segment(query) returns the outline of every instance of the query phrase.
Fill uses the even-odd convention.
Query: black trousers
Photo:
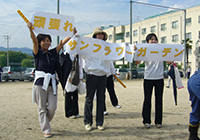
[[[154,87],[155,93],[155,124],[162,124],[162,118],[163,102],[163,93],[164,81],[163,79],[157,80],[148,80],[144,79],[144,98],[142,114],[143,120],[143,124],[147,123],[151,124],[151,100],[153,87]]]
[[[101,76],[89,75],[90,74],[86,75],[86,90],[87,90],[86,94],[86,98],[84,110],[84,123],[85,125],[88,124],[92,125],[93,123],[93,117],[92,113],[93,107],[93,100],[95,92],[96,92],[97,103],[96,112],[96,126],[102,126],[104,121],[104,116],[103,111],[104,113],[105,94],[106,80],[107,82],[106,76]]]
[[[114,88],[113,75],[109,75],[111,76],[107,77],[107,83],[106,87],[109,94],[112,105],[114,106],[118,105],[118,101]],[[104,106],[104,111],[106,111],[106,102]]]
[[[187,79],[191,78],[190,77],[190,72],[187,72]]]
[[[72,116],[73,115],[77,115],[79,114],[78,99],[78,89],[73,92],[66,92],[65,97],[65,116],[68,117]]]

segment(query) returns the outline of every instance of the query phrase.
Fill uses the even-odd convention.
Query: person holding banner
[[[30,36],[33,42],[33,52],[36,69],[33,90],[33,102],[38,104],[38,109],[39,121],[42,132],[44,135],[44,137],[52,137],[51,132],[50,122],[53,118],[57,107],[57,86],[58,82],[56,80],[55,67],[58,62],[57,59],[60,51],[63,47],[63,45],[71,38],[69,37],[64,38],[66,39],[61,40],[57,47],[53,49],[49,50],[49,48],[51,45],[51,36],[46,34],[38,34],[36,38],[34,31],[33,33],[32,23],[28,21],[27,26],[28,27],[30,32]],[[74,30],[74,34],[76,32],[75,28]]]
[[[144,94],[143,109],[142,111],[143,123],[146,128],[150,128],[151,120],[151,103],[152,91],[154,87],[155,89],[155,124],[157,128],[161,128],[162,126],[162,121],[163,103],[163,97],[164,79],[164,75],[163,77],[164,69],[164,65],[163,61],[145,61],[144,84],[143,82]],[[151,33],[146,36],[146,42],[149,43],[158,43],[158,39],[156,35],[153,33]],[[165,61],[169,64],[171,64],[171,61]],[[137,50],[137,48],[138,47],[134,46],[134,50]],[[139,64],[140,62],[141,61],[136,61],[136,64]]]
[[[84,110],[84,120],[85,128],[87,131],[91,131],[92,130],[93,118],[92,112],[93,106],[93,101],[95,93],[96,92],[97,107],[96,112],[96,125],[97,129],[102,130],[104,130],[103,124],[104,120],[104,109],[105,97],[106,81],[107,83],[106,75],[110,73],[110,60],[101,60],[101,58],[93,58],[89,56],[83,55],[82,54],[82,58],[83,58],[85,62],[84,69],[86,73],[86,98]],[[98,39],[105,41],[106,41],[108,37],[107,33],[102,30],[102,28],[98,27],[93,30],[93,36],[91,37]]]
[[[114,88],[113,75],[117,74],[116,73],[113,63],[113,61],[111,61],[110,64],[110,72],[108,76],[107,74],[107,83],[106,87],[110,97],[111,102],[113,106],[119,109],[120,108],[122,107],[119,105],[118,106],[118,101]],[[104,109],[104,115],[108,115],[108,112],[105,110],[107,110],[106,108],[106,104],[105,102]]]

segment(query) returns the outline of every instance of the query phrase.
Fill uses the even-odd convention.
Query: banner
[[[73,36],[66,44],[66,52],[67,52],[73,55],[77,54],[89,56],[95,58],[100,58],[103,60],[118,60],[126,56],[125,55],[125,53],[127,57],[132,57],[130,60],[133,59],[132,54],[132,52],[130,52],[130,54],[126,54],[127,53],[125,50],[126,50],[126,44],[124,43],[109,43],[105,41],[98,39],[86,37],[77,37]]]
[[[109,43],[105,41],[98,39],[86,37],[77,37],[73,36],[66,44],[66,52],[67,52],[73,55],[78,54],[88,56],[95,58],[99,58],[103,60],[118,60],[124,58],[129,62],[132,63],[134,55],[135,55],[134,61],[182,61],[183,53],[183,45],[181,44],[146,44],[148,43],[140,44],[135,44],[138,50],[134,51],[134,45],[123,42],[124,43]]]
[[[135,52],[135,56],[134,61],[182,61],[183,55],[183,44],[147,44],[143,43],[141,44],[135,44],[137,48],[137,50]]]
[[[32,17],[31,23],[32,21],[34,29],[34,30],[36,33],[40,33],[53,35],[58,36],[71,37],[73,35],[74,25],[74,18],[71,16],[57,14],[42,12],[35,12]]]

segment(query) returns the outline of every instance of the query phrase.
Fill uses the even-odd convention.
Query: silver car
[[[23,74],[22,77],[23,80],[26,80],[33,81],[35,76],[35,68],[27,68]]]
[[[117,78],[119,78],[121,80],[126,79],[126,78],[128,71],[127,69],[123,68],[116,68],[116,74]]]
[[[24,81],[22,79],[22,75],[23,71],[22,71],[21,67],[17,66],[5,66],[7,67],[3,67],[3,72],[1,76],[2,80],[5,80],[7,83],[9,80],[16,81],[14,80]]]

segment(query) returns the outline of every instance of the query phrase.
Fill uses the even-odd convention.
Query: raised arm
[[[29,29],[30,33],[30,36],[32,40],[33,44],[33,53],[36,55],[37,54],[39,49],[38,42],[38,41],[32,29],[32,23],[30,22],[28,22],[27,25]]]
[[[62,48],[63,50],[63,46],[72,38],[71,37],[67,37],[63,39],[62,42],[63,43],[59,42],[61,43],[56,47],[57,53],[59,53]],[[77,32],[77,31],[75,27],[74,28],[74,36]],[[61,44],[63,45],[61,46],[60,44]]]

